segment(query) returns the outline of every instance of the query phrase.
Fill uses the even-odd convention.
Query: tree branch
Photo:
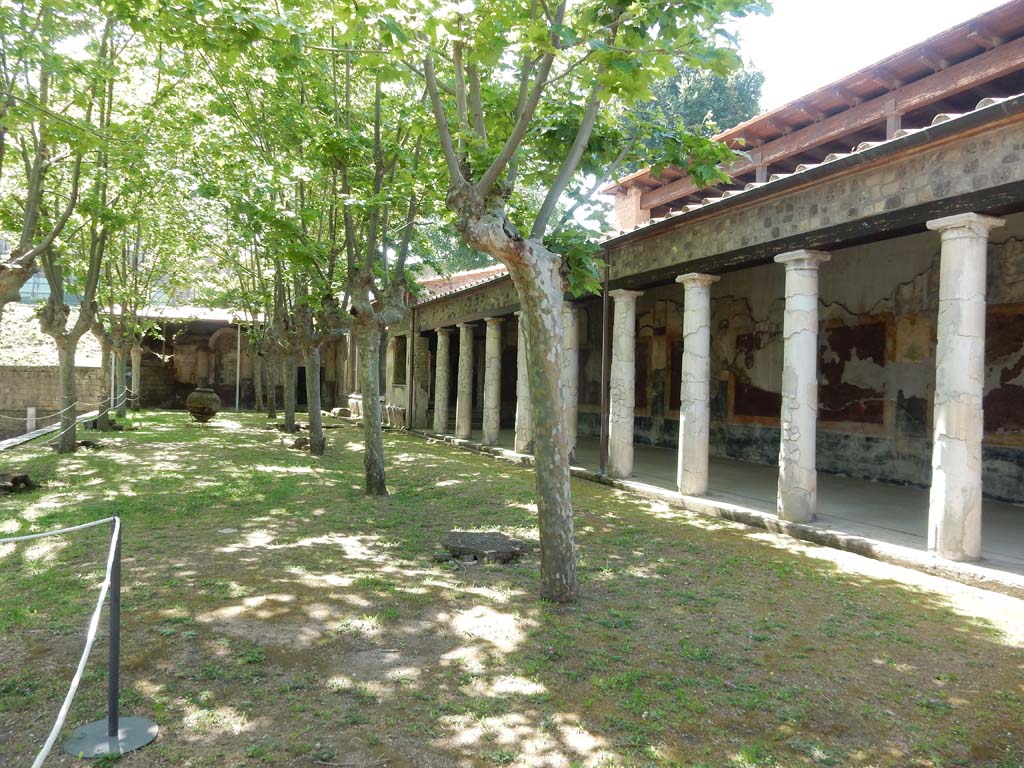
[[[438,128],[440,141],[452,183],[460,182],[466,183],[456,154],[443,104],[440,97],[434,69],[433,58],[428,54],[424,60],[424,73],[427,89]]]
[[[531,230],[531,239],[542,240],[549,221],[562,194],[571,180],[581,160],[594,128],[600,105],[600,87],[595,85],[592,90],[585,108],[583,117],[573,142],[561,165],[558,173],[547,194]]]

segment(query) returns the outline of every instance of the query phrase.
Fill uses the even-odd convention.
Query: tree
[[[560,400],[563,301],[566,288],[594,289],[598,283],[592,249],[567,217],[552,221],[564,195],[580,196],[586,175],[602,177],[623,162],[631,147],[609,139],[622,133],[608,123],[619,111],[651,98],[652,84],[673,74],[678,61],[726,72],[739,62],[720,34],[725,20],[760,8],[760,4],[737,0],[674,4],[592,0],[571,4],[532,1],[521,5],[497,0],[480,0],[426,13],[419,34],[428,44],[421,64],[450,180],[446,201],[463,241],[505,263],[519,295],[526,335],[530,398],[534,422],[538,512],[541,544],[541,595],[558,602],[572,601],[578,596],[566,423]],[[732,157],[728,149],[682,132],[664,143],[665,157],[702,184],[725,177],[718,166]],[[543,190],[542,202],[535,209],[516,196],[518,188]]]
[[[323,450],[319,430],[319,356],[322,343],[350,332],[358,343],[365,438],[366,490],[372,495],[386,495],[379,390],[380,337],[388,324],[401,321],[407,315],[410,278],[406,272],[418,215],[436,216],[437,164],[422,151],[424,133],[432,128],[420,85],[410,70],[380,55],[393,41],[394,30],[370,9],[351,9],[359,17],[340,24],[344,11],[324,15],[318,3],[307,3],[268,24],[257,39],[248,39],[243,47],[212,50],[205,42],[196,42],[212,73],[210,109],[215,118],[206,122],[210,164],[202,194],[223,200],[242,234],[272,267],[268,335],[287,356],[301,351],[306,363],[312,451]],[[290,423],[292,364],[285,362],[286,424]],[[232,9],[246,18],[259,11]],[[262,172],[253,178],[253,157]]]
[[[79,340],[93,325],[94,301],[106,247],[115,223],[109,214],[109,154],[105,143],[101,142],[96,149],[89,193],[85,205],[85,221],[64,249],[52,245],[40,251],[40,258],[51,293],[39,314],[40,328],[53,338],[57,346],[62,410],[58,453],[71,453],[76,449],[77,402],[75,372],[75,358]],[[114,22],[107,18],[102,24],[96,48],[96,66],[84,119],[89,122],[96,113],[96,127],[101,135],[110,130],[112,124],[113,92],[112,65],[115,57]],[[64,300],[68,278],[76,278],[82,287],[82,301],[76,321],[68,328],[69,309]]]
[[[20,289],[36,270],[37,260],[55,245],[77,205],[84,143],[92,129],[82,118],[81,106],[90,100],[91,78],[82,76],[83,68],[68,55],[60,53],[70,41],[90,32],[95,20],[86,3],[69,2],[56,4],[26,0],[0,7],[0,205],[0,230],[19,231],[19,237],[12,251],[0,261],[0,320],[6,303],[18,301]],[[8,148],[20,161],[8,162]]]
[[[636,111],[641,117],[641,123],[650,126],[641,142],[652,153],[658,153],[662,145],[663,133],[684,130],[709,138],[720,131],[734,127],[759,113],[761,90],[765,76],[756,69],[745,67],[723,74],[683,64],[675,75],[653,84],[651,91],[655,97],[637,106]]]

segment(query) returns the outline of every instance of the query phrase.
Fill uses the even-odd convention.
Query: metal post
[[[107,712],[107,737],[117,739],[119,729],[119,666],[121,554],[121,532],[116,520],[112,524],[112,538],[116,534],[116,539],[113,540],[114,554],[111,575],[109,606],[109,636]]]
[[[599,461],[599,474],[605,474],[608,449],[609,388],[609,289],[609,267],[607,263],[604,268],[604,276],[602,290],[601,360],[600,416]]]
[[[119,708],[119,689],[121,554],[122,537],[118,519],[112,520],[111,543],[113,548],[108,595],[109,605],[109,639],[107,698],[107,719],[94,721],[77,729],[62,743],[66,754],[88,758],[129,753],[149,744],[157,737],[159,729],[156,723],[148,719],[135,716],[120,717]]]
[[[241,334],[242,330],[240,322],[237,326],[236,339],[236,375],[235,408],[235,412],[240,412],[240,388]]]

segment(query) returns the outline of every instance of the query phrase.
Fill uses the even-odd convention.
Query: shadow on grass
[[[385,435],[392,496],[376,501],[363,497],[360,432],[353,427],[329,431],[329,454],[320,460],[285,448],[281,434],[259,430],[256,416],[232,416],[207,428],[181,425],[183,414],[145,414],[140,431],[105,439],[103,450],[60,459],[37,448],[20,454],[20,464],[47,483],[40,491],[0,501],[0,530],[8,534],[72,524],[117,512],[125,521],[124,709],[159,720],[162,738],[132,759],[132,765],[314,765],[320,763],[403,766],[582,765],[790,766],[795,765],[1020,765],[1024,683],[1019,641],[995,628],[1000,617],[1020,620],[1021,602],[701,517],[574,480],[582,601],[572,608],[541,604],[535,597],[537,557],[505,567],[434,563],[434,546],[451,527],[497,528],[535,542],[532,472],[395,433]],[[55,544],[0,548],[0,729],[5,745],[0,765],[29,762],[69,680],[105,551],[105,534],[97,531]],[[71,726],[102,716],[104,659],[98,648],[72,714]]]

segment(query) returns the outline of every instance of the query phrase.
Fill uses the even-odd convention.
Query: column
[[[777,255],[774,260],[785,265],[785,294],[780,453],[777,507],[779,517],[787,521],[804,522],[814,520],[816,505],[816,429],[818,397],[817,388],[818,348],[818,264],[829,260],[830,254],[808,250],[798,250]]]
[[[455,434],[457,438],[466,439],[471,438],[472,420],[473,373],[474,341],[473,326],[468,323],[459,323],[458,327],[460,331],[460,339],[458,367]]]
[[[442,434],[447,431],[449,408],[449,375],[450,335],[453,329],[440,327],[437,331],[437,345],[435,367],[434,407],[434,417],[433,432]]]
[[[514,450],[519,453],[528,453],[532,452],[533,445],[531,404],[529,392],[528,371],[527,338],[525,322],[522,316],[522,312],[515,312],[518,322],[517,375],[516,400],[517,404],[516,413]]]
[[[985,371],[986,270],[988,237],[990,229],[1004,225],[1004,220],[971,213],[964,213],[927,222],[927,227],[941,233],[941,250],[937,328],[936,373],[933,416],[934,434],[928,525],[928,549],[941,557],[956,560],[973,560],[981,557],[983,398]]]
[[[703,495],[708,491],[709,413],[710,379],[710,285],[721,278],[708,274],[689,273],[678,277],[677,282],[682,284],[684,289],[683,330],[683,346],[680,388],[680,409],[677,484],[679,493],[685,495]]]
[[[502,329],[503,318],[495,317],[486,319],[485,362],[483,397],[483,429],[482,444],[490,446],[497,445],[500,427],[501,371]]]
[[[579,363],[579,311],[576,305],[570,302],[566,302],[563,309],[563,357],[561,373],[561,383],[562,401],[566,416],[568,449],[570,457],[574,456],[577,439]]]
[[[429,390],[429,381],[430,369],[429,338],[417,332],[412,334],[411,341],[411,347],[409,352],[412,356],[412,361],[413,372],[411,384],[413,388],[413,412],[410,416],[410,424],[412,428],[419,429],[427,428],[427,417]]]
[[[619,289],[609,292],[613,300],[612,356],[609,387],[610,391],[609,408],[609,435],[607,475],[617,478],[628,478],[633,472],[633,449],[635,390],[636,299],[642,292]]]

